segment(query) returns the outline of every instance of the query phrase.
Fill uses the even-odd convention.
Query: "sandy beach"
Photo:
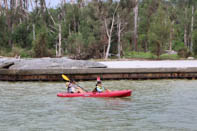
[[[136,60],[132,61],[103,61],[98,63],[101,63],[107,66],[107,68],[184,68],[197,67],[197,60],[170,60],[154,61],[145,61]]]

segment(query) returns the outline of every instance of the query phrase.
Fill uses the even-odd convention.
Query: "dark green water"
[[[120,131],[151,130],[159,131],[157,130],[170,131],[184,131],[197,130],[197,81],[193,80],[166,80],[144,81],[131,81],[103,81],[104,85],[112,90],[127,89],[132,89],[133,93],[131,97],[123,98],[62,98],[56,97],[56,93],[64,91],[64,83],[28,82],[0,82],[0,130],[11,131],[68,131],[88,130],[91,131]],[[96,82],[80,82],[80,85],[91,91]]]

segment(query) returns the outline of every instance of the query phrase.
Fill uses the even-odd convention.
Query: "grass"
[[[158,59],[157,56],[150,52],[145,52],[147,53],[143,52],[129,52],[125,53],[125,58],[132,59],[149,59],[153,60]],[[162,54],[159,58],[159,59],[164,60],[176,60],[181,58],[176,54]]]
[[[25,49],[18,47],[14,47],[10,50],[2,49],[0,49],[0,56],[4,56],[13,57],[17,55],[19,55],[23,58],[32,58],[33,56],[33,52],[34,51]],[[154,60],[158,60],[157,56],[150,52],[137,52],[131,51],[133,52],[126,52],[124,58],[129,59],[140,59],[144,60],[142,59]],[[161,60],[177,60],[182,59],[176,54],[163,54],[158,58]],[[112,59],[114,58],[110,58],[106,61],[114,60],[117,60],[117,56],[116,58]],[[103,61],[105,59],[96,59],[99,61]],[[196,59],[197,57],[197,56],[195,57]]]
[[[164,60],[168,59],[169,60],[175,60],[180,59],[178,55],[176,54],[162,54],[160,57],[160,59]]]
[[[32,57],[32,51],[30,50],[25,49],[18,47],[14,47],[10,50],[2,49],[0,51],[0,56],[13,57],[15,57],[17,55],[22,57],[23,58],[28,58]]]
[[[131,51],[133,52],[129,52],[125,53],[125,58],[131,58],[144,59],[155,59],[158,57],[150,52],[137,52]]]

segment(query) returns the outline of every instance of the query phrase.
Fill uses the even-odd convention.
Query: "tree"
[[[151,49],[149,49],[151,45],[150,41],[148,37],[150,29],[151,23],[153,20],[152,18],[153,16],[156,12],[158,8],[158,0],[151,0],[147,1],[144,1],[140,2],[139,9],[140,10],[139,13],[139,17],[140,21],[139,22],[139,26],[138,30],[139,34],[138,44],[140,44],[142,49],[145,52],[147,52]]]
[[[108,58],[109,54],[117,54],[119,58],[124,55],[124,52],[131,51],[142,51],[147,52],[151,51],[155,53],[159,56],[165,49],[178,51],[179,49],[186,48],[191,51],[195,51],[195,41],[194,36],[197,29],[196,19],[197,15],[196,9],[197,1],[195,0],[114,0],[94,0],[90,1],[80,0],[73,0],[69,2],[65,0],[61,0],[61,4],[58,5],[57,8],[51,8],[47,7],[46,0],[2,0],[0,3],[0,42],[1,50],[11,51],[13,46],[30,52],[35,49],[35,43],[40,43],[37,41],[44,41],[46,45],[46,50],[50,50],[56,56],[68,55],[78,59],[97,58]],[[42,39],[37,37],[42,34]],[[43,35],[41,29],[45,30]],[[30,10],[29,5],[31,5],[31,12]],[[37,49],[40,46],[36,46]]]
[[[40,29],[40,32],[37,34],[36,39],[37,40],[33,41],[33,46],[34,56],[37,57],[45,57],[49,56],[48,47],[47,42],[48,44],[47,39],[48,35],[47,37],[46,27],[42,27],[44,28]]]
[[[123,36],[125,35],[126,29],[128,26],[130,22],[129,20],[131,19],[131,14],[130,16],[131,12],[130,14],[131,10],[131,8],[135,7],[135,2],[136,4],[135,0],[129,0],[131,1],[124,0],[120,0],[120,4],[118,9],[117,12],[116,18],[117,32],[117,38],[118,36],[117,44],[118,42],[117,47],[118,52],[117,55],[119,59],[123,54],[123,42],[121,41]]]
[[[119,2],[115,3],[115,9],[111,12],[107,10],[106,6],[110,6],[112,7],[113,5],[114,4],[109,2],[109,5],[107,5],[103,8],[105,8],[104,11],[104,15],[103,19],[105,27],[105,30],[107,35],[108,41],[107,48],[105,56],[105,59],[108,59],[110,49],[111,45],[112,35],[114,27],[115,21],[115,17],[117,10],[119,6]]]
[[[136,4],[137,5],[133,8],[134,16],[134,50],[137,51],[138,49],[137,45],[138,35],[138,0],[135,0]]]
[[[161,54],[163,49],[164,50],[166,46],[166,44],[169,40],[170,28],[170,21],[168,16],[165,11],[165,7],[164,7],[161,2],[159,6],[159,7],[153,17],[153,21],[152,21],[150,26],[149,37],[150,41],[152,44],[152,51],[157,54],[158,59]]]
[[[194,55],[197,55],[197,32],[196,29],[193,33],[193,38],[192,36],[193,40],[193,45],[194,43],[193,49]]]

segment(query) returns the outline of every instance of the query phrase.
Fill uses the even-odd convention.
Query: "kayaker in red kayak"
[[[74,80],[69,80],[71,81],[66,84],[68,93],[84,93],[87,91],[85,91],[79,86],[78,86]]]
[[[109,89],[105,89],[102,85],[102,83],[99,76],[98,78],[97,76],[97,81],[96,88],[92,91],[95,92],[99,92],[100,93],[105,91],[109,92],[110,90]]]

